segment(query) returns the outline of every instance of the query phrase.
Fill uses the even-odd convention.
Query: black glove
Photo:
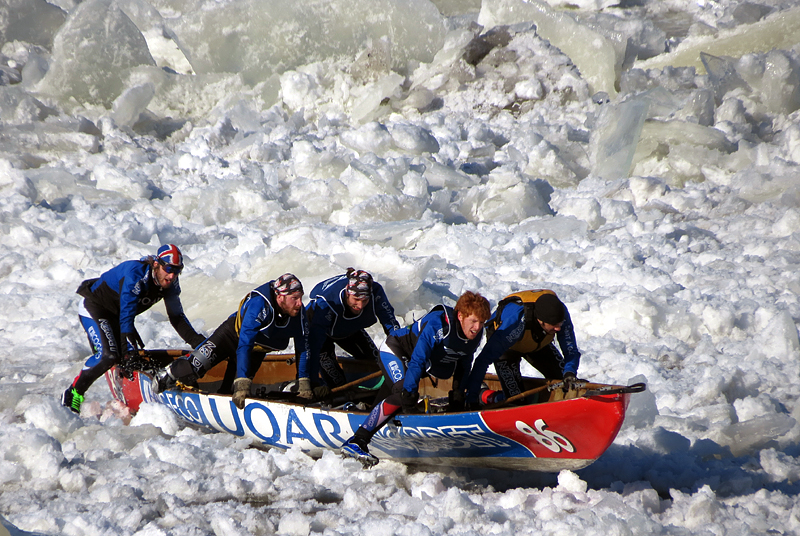
[[[196,334],[196,335],[192,337],[189,341],[187,341],[192,348],[195,349],[207,339],[201,334]]]
[[[419,394],[417,390],[410,392],[404,389],[400,393],[401,398],[401,402],[404,413],[415,413],[417,409],[417,402],[419,398]]]
[[[465,408],[465,395],[463,391],[459,389],[449,391],[448,396],[448,411],[463,411]]]
[[[580,380],[577,379],[575,374],[571,372],[565,372],[563,380],[563,389],[565,392],[573,389],[577,389],[579,386]]]
[[[325,385],[321,385],[313,388],[314,397],[317,399],[322,399],[327,397],[331,394],[331,390],[329,386]]]
[[[481,411],[483,408],[480,402],[471,402],[467,401],[465,404],[465,410],[468,411]]]
[[[138,354],[138,351],[144,348],[144,344],[141,339],[138,333],[134,330],[133,332],[125,332],[121,333],[122,344],[126,346],[125,350],[122,353],[127,356],[130,353]],[[127,344],[130,344],[133,348],[132,352],[127,351]]]

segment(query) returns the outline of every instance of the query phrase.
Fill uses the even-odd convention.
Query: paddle
[[[646,383],[637,383],[629,386],[623,386],[619,387],[611,386],[605,386],[586,391],[582,396],[585,397],[600,396],[604,395],[617,394],[638,393],[646,390]]]
[[[535,394],[551,387],[552,386],[562,382],[562,380],[552,380],[543,385],[523,392],[497,403],[485,406],[484,410],[497,409],[511,403],[522,399],[533,394]]]
[[[335,393],[339,393],[364,382],[381,376],[384,373],[381,371],[377,371],[373,373],[340,386],[331,389],[330,395],[328,395],[324,398],[327,398]],[[309,399],[303,405],[307,407],[317,405],[323,405],[326,403],[322,400],[313,400]],[[292,393],[295,397],[294,402],[300,402],[300,400],[296,393]]]
[[[157,350],[140,349],[137,354],[142,357],[150,357],[153,355],[158,354],[170,357],[181,357],[192,352],[192,350],[171,349],[155,349]],[[264,356],[264,361],[274,361],[272,362],[282,361],[293,362],[295,358],[294,354],[273,354]]]
[[[629,386],[605,386],[591,390],[586,391],[581,397],[587,397],[615,394],[634,393],[646,391],[646,385],[643,383],[637,383]],[[491,405],[487,405],[484,409],[496,409],[531,395],[556,386],[564,380],[551,380],[546,384],[536,388],[531,389],[500,402]],[[594,384],[584,383],[586,387]]]
[[[343,391],[351,387],[355,386],[364,382],[368,380],[380,377],[384,373],[381,371],[377,371],[369,375],[350,382],[332,389],[330,393],[335,393]]]

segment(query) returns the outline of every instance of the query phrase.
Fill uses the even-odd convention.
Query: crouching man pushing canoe
[[[309,295],[311,299],[305,310],[310,323],[309,340],[309,351],[307,359],[299,361],[298,369],[299,385],[299,395],[304,398],[313,398],[312,386],[320,384],[320,372],[325,385],[331,388],[340,387],[346,383],[345,375],[336,359],[335,344],[345,350],[357,360],[379,361],[379,350],[365,329],[379,322],[388,336],[400,328],[391,305],[382,286],[366,271],[348,268],[345,274],[328,279],[316,285]]]
[[[512,294],[501,300],[486,326],[487,342],[475,361],[467,385],[467,406],[479,408],[479,403],[493,403],[521,394],[524,390],[520,367],[523,358],[548,379],[563,379],[567,389],[577,382],[576,376],[581,355],[577,345],[573,325],[567,308],[552,290],[541,289],[523,291]],[[493,363],[503,389],[502,393],[482,390],[481,386],[488,366]],[[557,339],[563,355],[553,344]]]
[[[373,435],[401,409],[407,413],[415,412],[419,394],[419,383],[424,374],[440,379],[454,378],[452,398],[463,402],[464,388],[474,353],[479,346],[485,323],[491,314],[488,301],[479,294],[467,291],[458,300],[454,308],[438,304],[420,320],[388,337],[381,348],[381,359],[384,373],[393,383],[392,393],[376,406],[350,439],[341,448],[342,456],[358,459],[365,467],[374,466],[380,460],[369,452],[368,445]]]
[[[165,244],[158,249],[156,255],[124,262],[104,273],[100,277],[83,281],[77,291],[84,299],[79,315],[80,322],[85,331],[94,353],[87,361],[71,385],[62,395],[62,404],[79,414],[85,393],[94,382],[113,366],[123,363],[129,357],[145,347],[134,325],[134,318],[163,299],[170,322],[182,339],[194,348],[203,341],[204,337],[196,332],[184,313],[180,299],[179,275],[184,268],[183,255],[175,244]]]
[[[239,409],[243,409],[252,386],[252,380],[264,359],[265,351],[283,350],[288,347],[290,340],[294,339],[295,351],[297,357],[308,352],[308,324],[302,302],[303,288],[298,278],[292,274],[288,273],[251,291],[241,302],[238,310],[229,316],[214,332],[187,357],[178,359],[155,375],[153,382],[153,391],[160,392],[179,382],[192,383],[201,377],[216,364],[225,359],[229,360],[228,369],[236,371],[233,381],[233,401]],[[226,373],[226,380],[234,377]],[[224,380],[221,392],[226,390]]]

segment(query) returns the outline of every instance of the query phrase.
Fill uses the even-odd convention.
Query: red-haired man
[[[378,464],[378,458],[368,452],[368,444],[375,433],[401,409],[407,413],[415,411],[419,396],[418,387],[423,374],[440,379],[454,378],[453,399],[463,401],[464,391],[474,353],[479,346],[485,323],[490,318],[490,307],[488,301],[479,294],[467,291],[459,299],[454,308],[439,304],[418,321],[388,337],[381,348],[381,359],[385,375],[393,382],[392,394],[377,405],[351,438],[342,446],[341,455],[357,459],[367,468]]]

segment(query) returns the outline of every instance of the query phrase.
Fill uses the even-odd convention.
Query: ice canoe
[[[379,457],[407,464],[473,467],[544,471],[576,470],[588,466],[605,452],[619,432],[631,394],[645,389],[644,385],[625,386],[588,383],[566,392],[556,382],[533,378],[525,378],[526,390],[536,392],[525,399],[527,403],[472,411],[447,411],[448,381],[423,380],[420,386],[420,413],[400,414],[378,432],[370,445],[370,451]],[[225,362],[214,368],[193,388],[181,385],[157,394],[152,389],[153,371],[181,354],[180,350],[149,350],[133,366],[111,369],[106,375],[113,396],[135,412],[143,402],[161,403],[189,424],[253,439],[258,446],[286,449],[297,446],[312,456],[319,456],[328,449],[337,451],[365,419],[377,393],[372,380],[359,383],[358,377],[375,376],[376,364],[341,358],[340,362],[355,385],[321,402],[309,402],[283,390],[295,378],[296,368],[290,356],[269,354],[254,379],[253,392],[242,411],[235,406],[230,395],[217,392],[223,382]],[[486,382],[489,388],[500,389],[496,377],[487,374]]]

